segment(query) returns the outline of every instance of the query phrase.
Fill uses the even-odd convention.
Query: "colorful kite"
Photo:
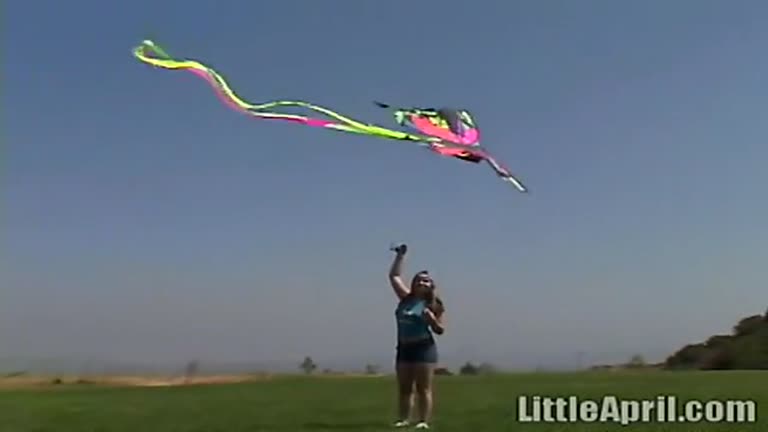
[[[172,70],[187,70],[208,81],[223,102],[234,109],[257,118],[289,121],[311,126],[388,139],[414,142],[439,154],[474,163],[485,161],[492,167],[499,177],[515,186],[520,192],[527,192],[526,187],[484,149],[479,145],[479,131],[468,111],[444,108],[440,109],[409,109],[393,107],[387,104],[376,102],[377,107],[391,109],[398,125],[411,127],[416,132],[410,133],[384,128],[376,125],[360,122],[320,106],[301,101],[275,101],[259,104],[251,104],[239,97],[219,73],[197,61],[173,59],[168,53],[152,41],[146,40],[132,52],[138,59],[148,64],[161,68]],[[328,117],[328,119],[314,118],[293,114],[276,112],[281,107],[297,107],[313,111]]]

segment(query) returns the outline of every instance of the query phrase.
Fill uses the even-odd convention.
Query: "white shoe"
[[[420,423],[416,424],[415,429],[430,429],[430,427],[428,423],[424,422],[418,422]]]
[[[410,424],[410,422],[406,420],[401,420],[396,422],[395,422],[393,426],[396,428],[401,428],[408,427]]]

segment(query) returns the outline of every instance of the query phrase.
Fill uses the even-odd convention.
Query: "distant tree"
[[[733,361],[732,354],[726,349],[714,349],[707,353],[702,360],[699,368],[703,370],[723,370],[730,369],[733,365]]]
[[[641,368],[645,367],[646,363],[646,362],[643,356],[639,354],[634,354],[629,360],[625,366],[628,368]]]
[[[667,359],[665,363],[667,369],[687,369],[698,368],[702,363],[709,351],[707,347],[701,344],[689,344],[679,350]]]
[[[755,315],[741,318],[732,330],[733,335],[715,335],[710,337],[703,343],[686,345],[668,358],[664,364],[666,369],[688,369],[721,370],[725,369],[740,370],[768,370],[768,315]]]
[[[598,365],[594,365],[589,368],[589,370],[596,371],[601,371],[610,370],[614,368],[615,367],[609,364],[600,364]]]
[[[317,365],[310,356],[307,356],[302,362],[299,366],[305,373],[306,374],[310,374],[314,372],[317,368],[318,367]]]
[[[448,368],[442,367],[436,367],[435,370],[434,374],[437,376],[452,376],[453,374]]]
[[[708,348],[717,348],[724,347],[733,340],[733,336],[727,335],[715,335],[708,338],[704,345]]]
[[[374,375],[378,374],[380,369],[378,365],[372,364],[367,364],[365,367],[365,373],[369,375]]]
[[[497,372],[497,368],[492,364],[487,362],[483,362],[477,367],[478,373],[479,374],[492,374]]]
[[[462,375],[477,375],[479,372],[479,367],[470,362],[466,362],[460,369],[459,373]]]
[[[764,370],[768,369],[768,322],[763,328],[747,336],[737,338],[729,347],[729,353],[731,357],[731,369],[756,370]]]
[[[189,380],[190,379],[197,375],[197,374],[199,370],[199,362],[195,360],[187,363],[185,367],[185,379]]]
[[[734,332],[735,336],[743,336],[755,333],[757,331],[763,326],[765,321],[763,316],[758,315],[748,317],[744,318],[734,327]]]

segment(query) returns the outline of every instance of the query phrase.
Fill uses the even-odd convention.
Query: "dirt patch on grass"
[[[5,389],[23,388],[50,387],[62,385],[92,385],[138,387],[167,387],[172,386],[229,384],[261,381],[271,379],[273,375],[267,374],[257,374],[253,375],[217,375],[190,377],[160,376],[72,376],[64,377],[44,376],[0,377],[0,388]]]

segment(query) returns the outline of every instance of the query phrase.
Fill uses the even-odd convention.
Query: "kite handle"
[[[395,252],[399,254],[405,254],[407,251],[407,245],[403,243],[391,243],[390,246],[390,251]]]

